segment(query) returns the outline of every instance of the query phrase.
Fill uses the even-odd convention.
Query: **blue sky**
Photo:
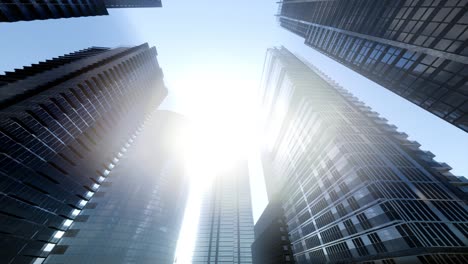
[[[436,160],[446,162],[454,168],[452,172],[457,175],[468,175],[468,134],[425,111],[304,45],[303,40],[279,27],[274,16],[277,11],[277,5],[274,0],[236,1],[163,1],[163,9],[127,9],[111,10],[108,16],[11,23],[0,23],[0,35],[2,39],[0,43],[0,72],[9,70],[91,46],[107,46],[134,45],[146,42],[157,47],[159,54],[158,58],[165,75],[166,83],[171,93],[164,104],[164,108],[174,110],[189,116],[201,106],[205,106],[204,111],[197,111],[208,116],[224,103],[233,108],[244,109],[244,100],[251,100],[256,94],[261,75],[265,53],[268,47],[282,45],[307,59],[387,119],[409,135],[410,139],[418,141],[424,150],[429,150],[436,155]],[[255,169],[252,178],[252,190],[254,218],[258,218],[266,202],[261,176]],[[241,93],[235,96],[231,90],[237,87]],[[220,100],[215,96],[224,94],[229,95]],[[206,88],[206,80],[210,85],[210,89]],[[217,81],[210,83],[211,78]]]

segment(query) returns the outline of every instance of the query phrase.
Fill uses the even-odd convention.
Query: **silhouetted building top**
[[[467,1],[418,1],[396,0],[390,1],[356,0],[305,1],[297,0],[287,0],[281,2],[278,16],[281,26],[305,39],[305,44],[326,55],[445,120],[468,132],[468,22]]]
[[[107,8],[132,8],[155,7],[162,7],[161,0],[75,0],[71,1],[65,0],[47,1],[37,0],[11,1],[0,1],[0,22],[8,22],[25,21],[51,19],[64,18],[108,15]]]
[[[162,7],[162,3],[161,0],[104,0],[106,8],[135,8],[154,7]]]
[[[37,64],[2,77],[0,117],[0,263],[29,263],[34,260],[41,261],[47,256],[87,202],[91,198],[112,169],[121,152],[149,114],[158,107],[167,94],[163,81],[163,75],[156,58],[156,49],[145,45],[116,49],[94,48]]]
[[[270,201],[270,202],[263,212],[261,216],[256,223],[254,228],[255,234],[255,240],[251,247],[252,251],[253,264],[292,264],[294,261],[292,250],[287,228],[286,219],[284,215],[284,211],[280,202]]]
[[[467,195],[454,182],[463,183],[450,173],[448,165],[434,161],[430,152],[421,151],[417,142],[408,140],[406,134],[399,132],[376,113],[311,65],[300,60],[283,47],[268,50],[262,83],[264,112],[266,117],[267,142],[263,155],[273,173],[265,173],[271,194],[281,201],[296,262],[301,264],[310,263],[362,263],[370,261],[376,263],[464,263],[468,261],[466,222],[468,218]]]
[[[187,125],[184,118],[174,113],[166,111],[155,111],[134,140],[133,144],[118,162],[115,168],[103,182],[97,193],[86,205],[44,263],[68,263],[72,264],[91,263],[146,263],[173,264],[175,251],[187,199],[189,182],[185,170],[183,156],[185,143],[178,137]]]

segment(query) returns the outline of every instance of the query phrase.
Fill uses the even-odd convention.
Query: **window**
[[[308,211],[307,211],[298,217],[301,225],[303,223],[306,222],[309,218],[310,220],[310,215]]]
[[[346,230],[347,230],[349,235],[351,235],[357,233],[357,231],[351,219],[348,219],[343,222],[343,223],[345,226]]]
[[[333,242],[331,241],[337,240],[343,237],[343,236],[338,226],[336,225],[329,228],[327,229],[322,232],[321,231],[321,236],[324,243]]]
[[[363,241],[360,237],[353,239],[352,241],[359,255],[360,256],[364,256],[369,255],[369,253]]]
[[[331,261],[336,261],[342,259],[352,258],[352,255],[346,243],[344,242],[331,246],[327,247],[326,249],[329,255]]]
[[[335,220],[331,211],[327,211],[326,213],[318,217],[317,216],[316,223],[318,228],[320,228],[327,225]]]
[[[356,216],[359,221],[361,225],[364,230],[372,228],[372,225],[371,224],[364,213],[361,213],[357,215]]]
[[[338,204],[336,207],[337,211],[340,216],[341,217],[345,216],[347,213],[344,206],[342,205],[344,204]]]
[[[316,230],[313,222],[311,222],[307,224],[302,227],[302,232],[304,236],[309,234],[315,231]]]
[[[368,235],[369,238],[372,243],[373,246],[378,253],[383,253],[387,251],[385,246],[381,240],[377,233],[372,233]]]
[[[311,237],[306,239],[305,241],[307,248],[307,249],[311,249],[313,248],[321,245],[320,241],[317,235],[315,235]]]
[[[327,260],[324,253],[322,249],[318,249],[320,250],[316,250],[309,253],[309,257],[311,262],[309,263],[323,263],[327,262]]]
[[[351,207],[352,210],[356,210],[359,209],[359,205],[356,200],[352,195],[351,197],[347,199],[348,202],[350,207]]]

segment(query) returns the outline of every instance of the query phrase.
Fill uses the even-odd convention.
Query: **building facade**
[[[280,202],[276,201],[270,201],[270,202],[256,223],[254,228],[255,234],[255,240],[251,247],[252,251],[253,264],[291,264],[295,263],[294,261],[291,243],[289,237],[284,211]]]
[[[409,141],[406,134],[397,132],[395,127],[386,123],[384,119],[312,66],[300,60],[284,48],[268,50],[262,83],[264,113],[267,118],[266,128],[267,140],[263,158],[271,164],[271,173],[265,174],[269,195],[275,194],[282,202],[296,263],[463,263],[468,261],[468,247],[467,240],[468,215],[466,194],[452,182],[461,180],[449,173],[450,166],[434,161],[431,154],[420,150],[417,142]]]
[[[379,84],[404,98],[462,129],[468,132],[468,13],[466,9],[468,0],[431,0],[427,1],[409,0],[391,0],[385,1],[357,0],[306,1],[296,0],[281,1],[278,17],[281,26],[305,39],[305,44],[324,54]]]
[[[0,22],[8,22],[25,21],[51,19],[64,18],[108,15],[107,8],[124,8],[147,7],[161,7],[162,5],[161,0],[78,0],[71,1],[67,0],[46,1],[38,0],[29,0],[21,1],[9,0],[9,1],[0,1]]]
[[[136,138],[128,142],[131,146],[123,155],[116,166],[109,175],[102,183],[99,189],[93,197],[86,205],[52,251],[44,263],[68,263],[72,264],[91,263],[149,263],[172,264],[174,260],[175,249],[185,208],[189,185],[187,176],[184,170],[184,161],[180,158],[183,151],[176,137],[177,132],[184,129],[184,119],[174,113],[163,111],[156,111]]]
[[[138,1],[132,0],[104,0],[105,6],[108,8],[135,8],[156,7],[162,7],[162,3],[161,0],[136,0]]]
[[[203,200],[202,205],[195,248],[192,261],[193,264],[219,264],[223,263],[228,264],[237,264],[252,263],[251,245],[254,239],[254,227],[253,223],[248,168],[245,162],[223,172],[218,175]]]
[[[156,49],[144,44],[139,46],[124,48],[92,48],[29,66],[0,76],[0,116],[0,263],[40,263],[50,252],[60,238],[96,191],[115,165],[115,160],[119,158],[119,153],[141,126],[146,117],[160,104],[167,94],[163,81],[163,75],[156,58]]]

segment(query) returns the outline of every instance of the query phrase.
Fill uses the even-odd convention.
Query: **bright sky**
[[[252,132],[257,122],[254,105],[261,75],[265,53],[268,47],[283,45],[311,62],[407,134],[422,145],[422,149],[434,152],[437,160],[446,162],[454,168],[452,172],[457,175],[468,175],[468,134],[425,111],[304,45],[303,40],[279,27],[274,16],[277,11],[277,4],[272,0],[255,0],[221,1],[199,0],[195,1],[163,1],[164,8],[158,9],[129,9],[111,10],[110,16],[10,23],[0,23],[0,72],[9,70],[91,46],[115,47],[121,45],[136,45],[145,42],[157,47],[159,54],[158,59],[163,70],[170,94],[162,107],[187,115],[194,123],[194,134],[199,137],[194,147],[202,152],[191,165],[195,186],[191,193],[178,252],[178,263],[189,263],[196,228],[200,193],[205,182],[203,177],[226,165],[226,160],[240,157],[242,153],[250,157],[252,194],[254,220],[259,217],[267,202],[260,166],[253,150],[256,135]]]

